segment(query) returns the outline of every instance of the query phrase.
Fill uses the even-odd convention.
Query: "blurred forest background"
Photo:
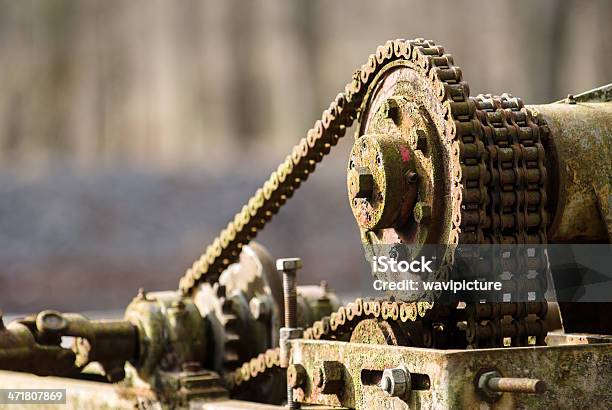
[[[511,92],[528,102],[550,102],[612,80],[612,2],[606,0],[394,1],[180,0],[85,0],[0,0],[0,308],[10,312],[27,312],[49,307],[67,310],[118,309],[126,305],[139,286],[152,290],[176,288],[179,277],[317,118],[375,47],[388,39],[426,37],[443,44],[461,67],[473,94]],[[352,291],[349,276],[365,268],[357,230],[346,201],[345,168],[351,137],[346,138],[258,239],[277,257],[301,256],[305,263],[302,283],[315,283],[324,278],[340,292]]]

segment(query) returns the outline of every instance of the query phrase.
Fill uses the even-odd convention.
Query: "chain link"
[[[483,95],[472,98],[476,106],[476,115],[481,124],[486,145],[488,193],[486,203],[487,212],[480,219],[482,230],[481,242],[494,245],[491,250],[496,255],[487,255],[495,266],[486,266],[483,270],[497,272],[506,289],[513,290],[507,294],[514,300],[532,300],[524,310],[516,309],[514,314],[503,314],[499,309],[491,311],[499,313],[488,317],[479,317],[475,312],[481,308],[482,303],[466,310],[470,313],[467,319],[467,338],[471,347],[503,346],[505,338],[510,338],[513,346],[527,346],[529,336],[536,338],[536,344],[543,344],[546,330],[543,320],[546,310],[543,306],[546,276],[548,262],[545,250],[528,245],[535,244],[546,244],[546,230],[549,218],[546,209],[546,189],[547,177],[544,148],[541,139],[542,131],[520,99],[507,94],[499,96]],[[513,274],[511,279],[501,276],[505,272]],[[530,310],[535,311],[530,315],[521,313]],[[499,302],[511,302],[511,300],[499,300]]]

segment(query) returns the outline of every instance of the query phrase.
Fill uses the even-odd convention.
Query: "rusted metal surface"
[[[462,321],[469,315],[464,306],[451,306],[437,305],[432,307],[426,302],[398,302],[391,300],[357,300],[340,307],[329,316],[316,321],[311,327],[304,329],[303,338],[314,340],[343,340],[364,343],[382,343],[392,345],[406,345],[447,349],[466,347],[466,331],[459,332],[460,337],[454,337],[456,322],[447,322],[443,329],[437,325],[445,318]],[[528,314],[536,318],[524,323],[536,326],[536,329],[520,329],[522,335],[536,334],[543,339],[543,325],[540,318],[547,314],[546,303],[537,304],[524,302],[523,303],[481,304],[474,314],[479,320],[486,321],[492,318],[516,315],[523,318]],[[230,384],[236,392],[255,385],[267,375],[279,368],[281,364],[279,348],[267,350],[245,363],[228,377]],[[497,330],[491,330],[488,335],[480,334],[483,340],[496,340],[501,336],[512,336],[505,331],[513,329],[505,327]],[[533,340],[520,345],[535,344],[540,340]]]
[[[283,277],[284,303],[284,326],[288,328],[297,328],[297,272],[302,266],[302,261],[298,258],[277,259],[277,270],[282,273]]]
[[[266,251],[246,246],[242,265],[234,265],[224,273],[221,283],[213,288],[208,286],[195,293],[198,305],[190,298],[177,291],[157,292],[145,292],[142,288],[127,309],[124,321],[89,321],[81,315],[46,311],[0,328],[0,368],[49,374],[77,376],[84,366],[93,361],[101,363],[108,378],[114,382],[125,378],[125,384],[153,392],[163,405],[182,405],[192,400],[211,400],[229,396],[222,375],[224,367],[242,361],[278,343],[279,305],[274,293],[274,282],[278,274],[267,270]],[[338,305],[337,298],[325,285],[297,289],[301,316],[299,321],[307,326]],[[275,388],[284,384],[283,377],[272,380],[265,396],[269,402],[281,402]],[[75,336],[77,341],[72,349],[60,347],[61,336]],[[297,319],[296,306],[289,311]],[[249,346],[247,351],[239,350],[240,346]]]
[[[408,153],[408,145],[399,145],[391,138],[386,138],[382,135],[364,135],[357,140],[352,149],[349,162],[348,179],[350,204],[356,219],[361,227],[368,230],[386,228],[394,226],[398,218],[409,211],[411,207],[407,203],[416,196],[416,188],[414,184],[409,184],[406,175],[410,171],[408,167],[402,167],[402,150]],[[364,181],[371,181],[368,187],[364,187]]]
[[[454,121],[461,121],[451,113],[451,106],[467,102],[468,96],[467,85],[462,79],[460,69],[454,65],[450,55],[433,50],[433,55],[439,56],[435,70],[452,75],[438,79],[435,75],[428,79],[425,72],[405,61],[393,63],[382,69],[375,83],[364,101],[359,119],[360,123],[352,153],[349,162],[349,166],[362,163],[371,169],[382,169],[384,178],[375,179],[377,188],[380,192],[377,197],[358,201],[357,206],[354,199],[349,197],[357,222],[361,229],[363,242],[372,244],[401,242],[415,244],[436,243],[449,245],[449,250],[445,257],[452,263],[452,245],[458,242],[459,201],[460,189],[459,138]],[[379,225],[363,223],[356,211],[381,202],[380,198],[391,207],[391,220]],[[421,219],[417,224],[412,209],[418,200],[420,208],[426,207],[435,210],[432,220]],[[437,89],[452,85],[455,91],[454,98],[446,94],[442,99],[436,96]],[[368,142],[372,145],[380,148],[364,150],[363,142]],[[470,121],[472,113],[465,120]],[[433,300],[432,295],[418,295],[427,296]]]
[[[6,370],[26,371],[41,375],[55,374],[60,375],[75,374],[78,370],[75,365],[76,354],[71,350],[62,348],[57,344],[47,345],[38,343],[35,338],[31,330],[24,324],[15,321],[6,326],[3,323],[0,327],[0,368]]]
[[[205,359],[207,327],[194,303],[189,298],[184,298],[177,292],[161,292],[141,293],[135,297],[131,304],[127,307],[125,317],[138,328],[139,340],[138,358],[132,361],[138,370],[138,376],[147,382],[154,379],[159,370],[169,371],[180,369],[183,363],[190,362],[201,362]]]
[[[400,303],[389,301],[369,300],[365,301],[358,299],[350,303],[345,306],[341,306],[329,316],[317,320],[311,327],[304,329],[303,335],[305,339],[323,340],[332,338],[349,340],[352,332],[359,328],[361,322],[369,318],[387,320],[395,320],[405,323],[417,321],[421,318],[436,311],[430,311],[430,306],[425,302]],[[232,373],[229,379],[235,391],[239,391],[245,387],[256,384],[262,377],[279,368],[281,364],[279,348],[268,350],[247,362]],[[423,343],[417,339],[412,343]],[[407,312],[400,316],[399,312]]]
[[[418,348],[359,344],[339,342],[298,340],[292,342],[293,360],[305,367],[308,379],[303,385],[305,403],[316,403],[362,409],[406,408],[423,408],[508,409],[521,408],[538,409],[561,408],[598,408],[601,403],[609,403],[612,399],[612,394],[606,378],[601,378],[601,373],[612,366],[612,344],[497,349],[455,350],[444,351]],[[477,381],[481,371],[495,370],[505,377],[521,378],[520,385],[524,384],[522,379],[535,379],[544,381],[549,389],[541,394],[504,393],[493,403],[482,400],[478,392]],[[405,365],[412,376],[412,390],[407,400],[391,396],[380,387],[380,380],[383,370]],[[336,394],[323,393],[313,380],[325,360],[341,360],[344,384],[344,388]],[[525,384],[531,386],[534,382],[530,381]]]
[[[10,323],[7,327],[0,323],[0,369],[26,371],[41,375],[77,375],[88,363],[97,362],[103,367],[105,374],[110,381],[117,381],[124,378],[124,362],[134,359],[137,353],[138,340],[136,327],[127,321],[88,320],[85,316],[74,313],[63,313],[47,310]],[[73,337],[72,347],[62,346],[62,337]]]
[[[612,234],[612,192],[610,188],[610,180],[612,173],[612,102],[599,103],[553,104],[527,106],[535,115],[543,120],[550,129],[551,141],[554,157],[554,164],[558,173],[554,188],[551,192],[551,200],[557,204],[554,219],[548,233],[550,242],[573,243],[588,241],[597,242],[609,242]]]
[[[223,272],[218,283],[213,285],[203,284],[194,291],[193,299],[202,317],[206,318],[209,326],[209,352],[205,363],[206,367],[221,372],[234,368],[255,355],[278,343],[278,330],[282,323],[283,306],[282,286],[271,256],[261,245],[254,243],[243,248],[238,263],[232,264]]]
[[[408,60],[395,61],[382,68],[366,94],[359,113],[359,125],[348,165],[349,201],[361,233],[367,257],[385,252],[383,245],[409,244],[407,260],[420,256],[420,245],[433,244],[448,247],[443,256],[443,265],[425,280],[447,280],[454,263],[454,247],[457,243],[498,244],[541,244],[547,242],[546,231],[549,221],[547,206],[548,174],[544,144],[545,133],[520,99],[507,94],[499,96],[484,95],[469,97],[469,89],[453,59],[440,48],[431,45],[424,53],[430,56],[425,68]],[[539,345],[543,343],[546,330],[543,321],[527,322],[524,317],[514,316],[512,326],[503,325],[498,314],[486,318],[468,317],[466,336],[469,346],[502,346],[505,335],[516,345],[527,343],[519,335],[533,335]],[[526,252],[513,258],[522,258],[542,278],[546,272],[546,253],[532,247],[532,257]],[[394,297],[404,300],[437,300],[437,292],[398,293]],[[372,176],[373,186],[366,195],[362,195],[358,177],[363,172]],[[544,290],[536,279],[525,292],[536,294],[536,305],[543,299]],[[526,272],[512,271],[515,282],[525,276]],[[453,324],[446,323],[433,329],[452,328]],[[422,340],[431,340],[431,334],[425,330]],[[474,309],[465,309],[465,313],[472,314]]]
[[[470,98],[469,89],[451,56],[434,47],[426,50],[433,60],[434,70],[427,75],[408,61],[396,61],[381,69],[363,101],[359,117],[359,125],[348,165],[348,184],[350,205],[360,230],[367,258],[386,252],[384,245],[399,245],[408,260],[419,258],[422,244],[435,244],[447,248],[442,257],[444,264],[424,280],[446,281],[453,266],[455,244],[468,243],[499,245],[528,244],[545,244],[549,220],[547,205],[548,174],[544,141],[545,133],[520,99],[507,94],[500,96],[482,95]],[[498,315],[485,318],[467,317],[468,331],[466,335],[470,346],[501,346],[500,334],[512,330],[500,324]],[[526,252],[512,258],[523,259],[542,278],[547,271],[546,252],[532,247],[533,256]],[[524,318],[514,316],[515,322],[542,343],[546,332],[543,322],[527,323]],[[436,300],[439,294],[435,292],[403,292],[391,293],[401,300]],[[368,196],[361,196],[357,177],[360,172],[372,175],[373,187]],[[540,281],[532,281],[530,287],[522,291],[534,293],[537,304],[543,298],[544,290]],[[516,269],[511,280],[520,281],[527,273]],[[437,103],[435,90],[444,87],[447,92]],[[455,269],[450,275],[459,275]]]

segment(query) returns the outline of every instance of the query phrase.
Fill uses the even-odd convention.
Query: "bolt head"
[[[280,259],[277,259],[276,263],[276,267],[278,271],[282,271],[295,270],[302,268],[302,260],[299,258],[284,258]]]

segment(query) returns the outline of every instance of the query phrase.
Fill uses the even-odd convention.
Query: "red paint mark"
[[[408,162],[410,159],[410,152],[408,148],[402,145],[400,145],[400,151],[402,158],[403,162]]]

